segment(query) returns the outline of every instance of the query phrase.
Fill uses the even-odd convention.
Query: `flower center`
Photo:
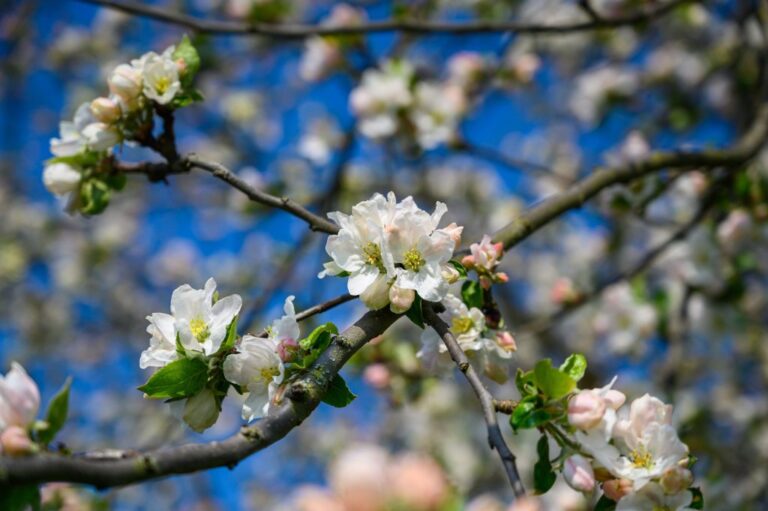
[[[157,79],[155,84],[155,88],[158,93],[162,95],[168,90],[171,84],[170,78],[164,76]]]
[[[452,330],[457,334],[463,334],[468,332],[473,328],[474,324],[471,318],[467,317],[454,317],[452,320]]]
[[[653,507],[652,511],[673,511],[670,507],[663,505],[659,505]]]
[[[363,254],[365,258],[367,264],[377,267],[381,272],[385,272],[384,268],[381,255],[381,250],[379,245],[373,242],[369,242],[362,247]]]
[[[189,324],[190,330],[194,337],[201,343],[205,341],[209,337],[210,333],[208,326],[203,319],[199,317],[195,317],[195,318],[191,320]]]
[[[415,272],[417,272],[427,263],[422,255],[416,248],[412,248],[405,252],[404,257],[403,265],[406,269]]]
[[[652,456],[648,451],[642,448],[631,451],[629,456],[634,466],[638,468],[650,469],[653,464]]]
[[[279,375],[279,369],[275,367],[270,367],[266,368],[262,368],[260,372],[260,376],[264,383],[269,383],[274,377]]]

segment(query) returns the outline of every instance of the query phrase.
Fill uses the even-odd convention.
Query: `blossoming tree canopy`
[[[0,510],[194,508],[350,511],[679,511],[717,509],[765,509],[768,419],[764,312],[768,303],[768,95],[768,16],[763,2],[568,0],[381,2],[230,0],[173,4],[93,0],[75,10],[14,1],[0,16],[0,96],[3,100],[0,187],[0,387]]]

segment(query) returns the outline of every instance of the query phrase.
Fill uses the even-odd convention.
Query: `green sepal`
[[[480,309],[482,309],[484,303],[483,290],[478,281],[468,280],[462,285],[461,296],[464,303],[470,308],[474,307]]]
[[[57,393],[53,397],[49,403],[44,424],[46,425],[36,430],[37,439],[41,444],[46,445],[50,443],[65,424],[68,414],[69,395],[72,381],[70,376],[65,382]]]
[[[414,300],[411,306],[405,314],[415,325],[422,329],[426,328],[423,315],[423,301],[421,297],[416,293]]]

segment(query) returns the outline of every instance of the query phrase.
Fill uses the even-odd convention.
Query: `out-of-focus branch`
[[[453,22],[422,20],[392,20],[372,21],[352,26],[331,26],[281,23],[245,22],[218,20],[206,20],[147,4],[122,0],[80,0],[90,3],[114,9],[130,14],[184,27],[201,33],[222,35],[263,36],[287,39],[300,39],[312,36],[362,34],[399,31],[414,34],[444,33],[455,34],[499,33],[504,32],[523,34],[557,34],[590,31],[644,24],[667,14],[683,4],[692,3],[697,0],[672,0],[636,13],[608,19],[604,18],[558,24],[534,23],[522,21],[490,21],[482,20],[466,22]]]
[[[128,174],[144,174],[152,181],[163,181],[170,175],[186,173],[191,169],[196,168],[210,173],[215,177],[227,183],[242,192],[251,200],[266,206],[283,210],[305,221],[313,231],[319,231],[331,234],[337,233],[339,229],[336,224],[312,212],[288,197],[279,197],[253,187],[220,163],[205,160],[193,154],[190,154],[171,163],[157,162],[127,163],[116,162],[112,165],[116,171]]]
[[[735,166],[750,160],[764,144],[768,134],[768,105],[764,104],[758,110],[751,127],[732,147],[717,150],[657,152],[642,160],[615,167],[600,168],[587,177],[577,182],[567,190],[555,195],[531,208],[518,218],[495,233],[493,237],[494,241],[502,242],[507,250],[517,244],[567,211],[579,207],[606,188],[614,185],[626,183],[663,169],[689,169],[698,168],[706,170],[727,166]]]
[[[600,295],[605,289],[621,281],[630,280],[643,272],[652,265],[654,261],[658,258],[677,242],[682,240],[698,225],[703,221],[714,203],[714,199],[718,190],[714,189],[702,202],[694,216],[678,228],[666,239],[648,251],[630,267],[601,282],[590,291],[582,293],[555,312],[543,318],[535,319],[528,324],[520,326],[520,332],[539,334],[549,329],[556,323]]]
[[[496,403],[491,395],[482,382],[479,376],[470,363],[466,355],[451,332],[448,325],[438,316],[430,306],[424,306],[425,321],[439,334],[446,346],[451,357],[464,375],[480,401],[488,431],[488,438],[491,448],[496,450],[503,463],[504,468],[514,492],[518,498],[526,494],[517,468],[515,456],[508,447],[499,427],[496,414]]]
[[[399,317],[385,309],[367,313],[353,325],[334,338],[330,346],[302,376],[288,386],[280,403],[271,409],[268,415],[251,426],[242,428],[240,432],[224,441],[185,445],[146,452],[122,451],[106,456],[100,456],[98,452],[72,456],[48,453],[22,457],[0,457],[0,493],[5,486],[56,481],[87,484],[99,488],[121,486],[148,480],[225,466],[234,467],[238,462],[278,441],[307,418],[318,405],[332,379],[355,352],[371,339],[383,333]]]

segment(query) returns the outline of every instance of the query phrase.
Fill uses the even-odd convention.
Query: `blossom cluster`
[[[445,298],[450,283],[459,278],[449,261],[459,242],[463,228],[454,223],[442,228],[437,228],[447,209],[445,204],[438,202],[432,215],[420,209],[411,196],[397,203],[394,192],[385,197],[379,194],[354,206],[350,215],[334,211],[328,216],[340,226],[339,233],[328,238],[325,249],[331,259],[320,274],[320,278],[330,275],[348,276],[348,289],[350,294],[360,297],[368,308],[376,310],[389,305],[392,312],[403,313],[410,309],[417,295],[424,300],[435,302]]]
[[[475,81],[479,71],[475,62],[456,64],[453,76],[443,82],[417,79],[414,68],[407,61],[391,60],[383,63],[379,69],[370,69],[364,72],[360,85],[350,93],[350,107],[358,119],[360,132],[368,138],[379,140],[401,135],[406,140],[415,139],[421,149],[431,149],[443,144],[455,141],[457,128],[468,107],[468,89]]]
[[[574,436],[582,452],[569,457],[564,463],[562,472],[566,481],[576,490],[591,494],[600,484],[606,498],[618,502],[616,509],[622,511],[665,509],[672,511],[689,509],[694,496],[691,486],[693,482],[688,447],[680,440],[672,422],[672,407],[647,394],[635,400],[628,406],[624,406],[626,395],[612,388],[613,382],[607,386],[597,389],[581,390],[570,398],[567,411],[568,422],[575,430]]]
[[[140,368],[161,367],[141,388],[149,397],[173,399],[174,410],[194,431],[202,431],[213,425],[217,420],[223,400],[231,386],[244,397],[242,412],[243,418],[249,421],[266,414],[285,375],[285,361],[290,348],[298,345],[299,329],[295,316],[292,296],[287,299],[284,306],[285,315],[273,323],[261,337],[248,334],[236,339],[236,321],[242,306],[242,298],[238,294],[219,298],[216,292],[216,281],[210,278],[202,289],[195,289],[186,284],[177,288],[171,296],[171,314],[154,313],[147,317],[149,322],[150,346],[141,355]],[[181,374],[185,372],[187,379],[196,371],[200,372],[199,383],[171,390],[156,384],[166,378],[179,384]]]
[[[99,97],[78,107],[73,120],[60,122],[59,137],[50,140],[50,150],[54,157],[47,161],[43,175],[43,182],[50,192],[56,195],[69,197],[68,210],[91,214],[99,213],[107,206],[111,191],[122,189],[126,180],[112,166],[111,152],[115,146],[124,142],[134,142],[161,151],[167,151],[153,135],[155,114],[167,117],[176,109],[202,99],[200,93],[191,86],[200,64],[198,54],[186,35],[179,44],[168,48],[160,54],[149,52],[130,62],[118,65],[108,76],[109,96]]]

